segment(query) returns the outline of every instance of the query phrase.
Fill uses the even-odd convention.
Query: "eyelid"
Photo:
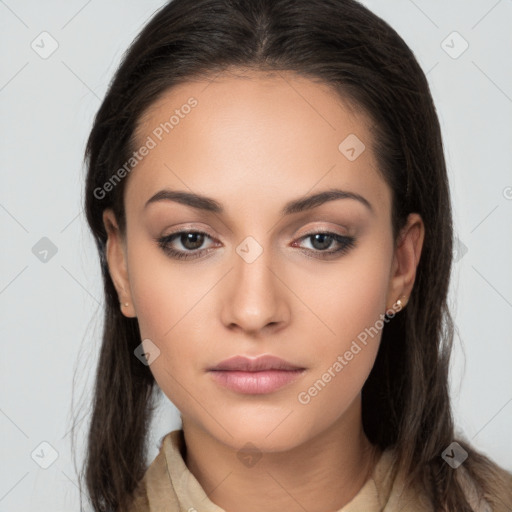
[[[307,231],[299,236],[299,238],[303,238],[305,236],[309,236],[309,235],[325,233],[326,234],[335,234],[339,236],[346,237],[350,237],[351,235],[347,232],[340,232],[340,231],[333,228],[323,227],[318,227],[316,228],[312,228]]]
[[[345,224],[341,224],[334,222],[330,222],[322,219],[314,222],[310,222],[306,224],[305,230],[305,234],[312,234],[320,232],[326,232],[335,233],[341,236],[350,236],[354,235],[353,230],[349,228],[349,226]],[[301,230],[302,226],[297,231],[297,232]]]
[[[204,227],[205,225],[201,223],[185,223],[173,227],[171,232],[161,236],[167,236],[176,233],[184,231],[189,232],[205,232],[212,236],[209,231],[209,227]]]

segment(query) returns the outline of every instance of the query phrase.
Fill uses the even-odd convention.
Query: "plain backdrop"
[[[82,212],[83,148],[95,114],[124,51],[153,12],[164,3],[160,0],[60,1],[0,0],[1,67],[0,72],[1,135],[0,142],[1,175],[0,202],[1,248],[0,252],[1,370],[0,425],[1,431],[0,512],[79,510],[77,480],[72,458],[70,430],[74,413],[80,418],[76,451],[81,460],[88,411],[84,406],[89,396],[100,343],[102,288],[97,255]],[[510,324],[512,316],[512,100],[512,0],[395,0],[391,1],[365,0],[364,4],[391,24],[411,47],[428,77],[442,126],[452,194],[457,241],[456,260],[450,294],[457,330],[451,377],[451,391],[458,431],[508,470],[512,470],[512,338]],[[153,423],[150,459],[155,458],[159,437],[178,426],[176,410],[165,398]]]

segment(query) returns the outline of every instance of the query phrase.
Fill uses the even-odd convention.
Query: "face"
[[[400,249],[394,246],[391,222],[391,191],[378,171],[369,119],[327,87],[290,73],[269,76],[254,71],[244,78],[225,74],[211,82],[191,82],[175,87],[157,101],[142,119],[137,130],[137,148],[149,147],[126,179],[126,236],[117,233],[113,213],[106,210],[104,217],[109,229],[109,266],[126,316],[136,316],[148,353],[158,354],[149,366],[159,386],[182,413],[183,420],[236,449],[251,441],[262,451],[283,450],[299,445],[340,422],[360,399],[360,391],[374,364],[385,316],[398,298],[410,292],[422,236],[406,234]],[[268,368],[259,372],[210,370],[235,355],[253,359],[266,354],[286,361],[289,369]],[[303,200],[329,190],[342,191],[307,202]],[[195,194],[211,199],[188,201],[184,194]]]

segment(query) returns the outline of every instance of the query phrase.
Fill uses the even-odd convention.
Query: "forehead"
[[[385,202],[389,192],[379,173],[373,150],[372,122],[365,113],[341,97],[329,86],[292,73],[282,71],[271,73],[249,71],[242,74],[223,73],[209,80],[199,80],[183,83],[168,90],[144,113],[136,132],[136,149],[145,145],[152,146],[130,175],[126,191],[126,199],[139,204],[162,188],[175,188],[205,193],[229,202],[243,194],[246,200],[254,206],[264,197],[269,200],[281,198],[281,205],[289,197],[303,195],[316,187],[343,186]]]

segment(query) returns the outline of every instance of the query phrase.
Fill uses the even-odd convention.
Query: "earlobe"
[[[403,308],[408,298],[411,295],[416,276],[417,267],[420,260],[424,237],[424,225],[420,215],[416,213],[411,213],[408,218],[407,223],[400,233],[395,252],[393,263],[393,267],[387,299],[387,305],[391,302],[394,306],[399,299]]]
[[[127,269],[125,242],[119,228],[114,212],[110,208],[103,211],[103,222],[107,233],[106,254],[110,275],[114,285],[118,294],[120,307],[123,314],[128,317],[135,317],[136,315],[133,306]]]

